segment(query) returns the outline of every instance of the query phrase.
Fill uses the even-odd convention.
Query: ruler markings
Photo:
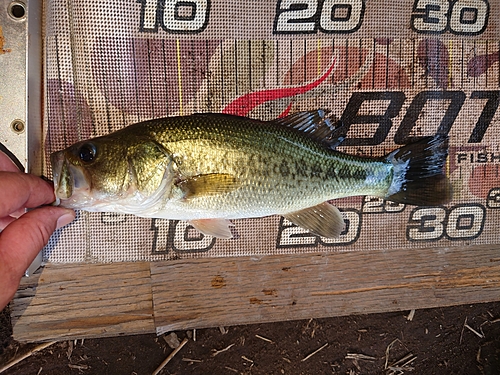
[[[141,120],[140,112],[139,87],[138,89],[137,68],[136,60],[137,59],[133,58],[134,74],[135,91],[136,103],[136,107],[137,121]],[[135,49],[135,40],[131,38],[132,48],[132,53],[134,57],[136,56]]]
[[[412,39],[412,56],[411,75],[411,85],[412,89],[414,88],[415,84],[415,54],[416,56],[415,47],[415,39]]]
[[[126,92],[124,88],[123,80],[121,76],[123,75],[123,70],[119,68],[117,73],[119,76],[118,83],[119,87],[119,91],[120,103],[122,108],[125,108],[125,98]],[[121,111],[121,117],[122,123],[123,125],[127,124],[125,111]]]
[[[252,90],[253,85],[252,82],[252,49],[251,40],[249,40],[247,41],[248,49],[248,73],[247,71],[248,76],[248,80],[249,84],[248,91],[251,92]]]
[[[184,113],[183,103],[182,84],[182,70],[181,57],[181,53],[180,40],[176,38],[176,45],[177,67],[177,72],[179,100],[179,113],[182,117]]]
[[[59,36],[55,35],[55,45],[56,59],[58,63],[57,66],[57,72],[59,89],[58,91],[60,103],[61,117],[61,124],[65,124],[66,123],[65,108],[65,104],[63,98],[62,80],[60,67],[60,63],[61,59],[60,60],[59,45],[58,37]],[[66,128],[63,132],[64,147],[68,147],[67,134],[67,130]]]
[[[464,46],[464,41],[462,38],[461,43],[461,66],[460,64],[461,72],[461,85],[463,88],[464,82]]]
[[[150,39],[147,39],[147,52],[148,72],[149,70],[148,79],[149,85],[151,110],[151,114],[154,119],[155,116],[154,101],[153,82],[152,83],[153,76],[153,72],[151,64],[151,47],[150,43],[151,43]]]
[[[476,60],[477,55],[476,46],[476,40],[474,40],[473,43],[473,58],[475,62]],[[473,76],[473,85],[474,89],[476,88],[477,78],[475,73]]]
[[[225,78],[224,63],[224,47],[223,49],[224,44],[225,43],[221,42],[220,47],[220,67],[221,93],[220,92],[221,98],[221,103],[220,108],[222,108],[226,105],[225,100],[225,81],[224,76]]]
[[[402,87],[402,75],[405,70],[403,70],[403,57],[402,50],[403,46],[403,42],[400,38],[399,43],[399,63],[400,69],[398,69],[398,87],[401,91]]]
[[[345,41],[345,65],[344,70],[345,78],[346,80],[348,76],[349,58],[349,39],[346,38]]]
[[[205,73],[204,71],[205,78],[207,82],[207,102],[206,106],[208,107],[209,112],[213,112],[213,104],[212,102],[213,98],[211,90],[211,79],[210,64],[209,47],[209,43],[207,39],[205,42]],[[222,86],[220,90],[223,90]]]
[[[307,39],[304,39],[303,42],[303,81],[304,83],[307,82],[307,43]]]
[[[113,122],[111,118],[110,109],[110,101],[107,92],[107,90],[103,90],[103,94],[105,98],[104,103],[106,116],[106,120],[108,129],[108,133],[113,131],[113,126],[112,124]],[[103,78],[103,85],[107,85],[107,82],[105,82],[106,78]],[[78,125],[78,129],[82,128]],[[76,91],[75,94],[76,96]]]
[[[163,70],[164,80],[163,78],[165,93],[165,99],[164,97],[165,103],[166,115],[169,116],[170,114],[169,108],[170,106],[169,100],[169,96],[168,94],[169,90],[167,78],[168,77],[167,70],[168,65],[167,64],[167,63],[165,41],[163,38],[162,43],[162,55],[163,65],[162,63]]]
[[[290,39],[289,46],[289,76],[290,74],[289,85],[292,86],[293,84],[293,68],[292,70],[293,64],[293,43],[292,39]]]
[[[363,41],[360,37],[358,47],[359,50],[358,57],[359,68],[360,66],[360,69],[363,64]]]
[[[45,147],[48,148],[48,152],[49,154],[53,152],[53,147],[52,134],[51,129],[53,125],[51,121],[51,117],[53,109],[50,104],[51,91],[48,86],[46,91],[48,99],[45,100],[49,103],[46,106],[46,110],[44,114],[44,119],[47,124],[46,142],[44,144]],[[49,58],[50,54],[47,52],[44,57],[45,66],[48,71],[52,67],[49,64]],[[49,41],[51,40],[48,36],[45,39],[45,50],[48,51],[50,47]],[[42,170],[46,171],[46,158],[42,158]],[[56,61],[56,70],[59,65],[59,61]]]
[[[321,39],[317,39],[317,66],[316,75],[319,77],[321,73],[321,58],[322,54],[321,49]]]
[[[238,49],[237,42],[235,39],[234,44],[234,63],[235,81],[235,90],[236,96],[239,96],[238,87],[239,87],[238,82],[238,65],[239,67],[238,60]]]
[[[485,76],[485,88],[489,87],[488,86],[488,76],[489,68],[488,64],[489,54],[488,44],[488,40],[486,40],[485,43],[486,52],[485,55],[485,63],[486,67]]]
[[[435,91],[436,84],[442,89],[454,88],[459,75],[462,85],[462,89],[479,87],[489,87],[488,79],[494,78],[495,69],[487,78],[484,85],[480,83],[484,75],[479,78],[466,76],[466,63],[464,58],[459,62],[459,55],[464,56],[468,48],[473,47],[469,53],[474,59],[481,58],[485,48],[487,57],[492,44],[478,42],[471,43],[457,42],[450,40],[444,43],[448,51],[444,48],[438,48],[431,57],[431,45],[425,41],[421,42],[427,56],[419,56],[417,52],[416,41],[407,41],[399,40],[398,44],[390,44],[375,40],[351,40],[347,38],[343,41],[337,41],[332,37],[331,44],[332,60],[335,53],[336,42],[344,45],[344,66],[345,77],[341,77],[340,82],[348,81],[349,77],[353,77],[365,62],[363,58],[364,54],[371,49],[373,58],[371,62],[371,78],[369,72],[366,76],[369,88],[370,77],[372,91],[385,87],[385,90],[394,89],[397,85],[399,89],[406,90],[408,85],[403,84],[404,75],[404,67],[411,65],[412,89],[425,87]],[[220,97],[224,104],[224,80],[226,73],[231,74],[225,63],[231,64],[231,54],[234,62],[235,74],[234,88],[237,94],[254,90],[261,86],[269,85],[265,77],[272,73],[272,69],[267,70],[267,42],[236,41],[232,44],[234,51],[230,47],[226,49],[221,46],[219,63],[220,71],[221,92]],[[321,75],[322,65],[322,60],[327,58],[328,52],[322,39],[311,39],[310,43],[305,37],[302,41],[298,40],[289,42],[273,41],[275,61],[269,61],[270,66],[276,65],[275,76],[270,76],[269,83],[275,80],[279,85],[281,73],[283,77],[290,73],[290,84],[295,85],[301,84],[300,75],[305,83],[311,81],[311,76]],[[181,48],[190,48],[178,38],[176,42],[177,76],[179,95],[179,108],[181,116],[186,110],[184,99],[186,94],[196,83],[197,75],[203,75],[196,66],[198,62],[196,54],[201,54],[201,61],[205,64],[206,74],[202,79],[206,79],[205,83],[211,93],[213,83],[210,69],[209,42],[205,41],[204,48],[196,48],[196,43],[191,41],[190,58],[183,57]],[[152,76],[156,67],[153,52],[154,42],[150,40],[143,42],[131,40],[134,59],[143,59],[147,57],[148,77],[149,92],[146,91],[151,101],[151,113],[153,117],[157,113],[154,101],[154,82]],[[479,168],[483,171],[473,169],[472,155],[467,155],[466,164],[458,166],[460,178],[479,177],[483,180],[490,178],[493,171],[498,176],[498,164],[492,168]],[[432,58],[438,61],[444,60],[448,66],[446,79],[440,81],[428,73],[425,59]],[[351,151],[372,155],[380,155],[380,150],[387,148],[385,144]],[[311,104],[323,104],[321,92],[312,96],[308,96],[303,100]],[[163,74],[167,77],[167,63],[165,41],[161,41],[162,48]],[[434,103],[447,109],[444,102],[432,97],[426,104],[430,105]],[[288,63],[286,59],[280,65],[280,54],[287,54],[286,48],[287,42],[290,48]],[[451,167],[456,168],[456,161],[452,166],[450,158],[445,166],[447,175],[452,174]],[[136,100],[137,106],[150,104],[141,102],[139,98],[143,91],[136,89]],[[330,78],[332,85],[326,86],[327,90],[335,90],[334,70]],[[379,109],[375,103],[369,103],[369,108],[376,116]],[[135,84],[138,88],[141,70],[136,67]],[[109,108],[110,103],[106,102],[106,109],[109,127],[111,122]],[[106,85],[106,77],[96,77],[98,84]],[[406,45],[413,51],[412,56],[404,53]],[[213,105],[210,94],[206,103],[210,109]],[[363,241],[367,241],[366,234],[368,229],[363,226]],[[411,131],[415,134],[422,134],[418,127]],[[458,202],[469,203],[465,198],[459,197]],[[422,68],[425,73],[421,78],[417,74]],[[191,69],[186,68],[186,60],[191,63]],[[393,69],[396,63],[400,63],[398,69]],[[147,45],[147,56],[144,50],[143,45]],[[289,72],[282,68],[288,64]],[[292,74],[299,74],[295,81]],[[404,113],[400,113],[399,119],[404,118]],[[403,106],[400,111],[406,110],[408,106]],[[462,210],[460,215],[466,215],[466,211]],[[174,89],[166,84],[165,88]],[[381,63],[385,57],[385,66]],[[459,225],[466,226],[460,220]],[[444,53],[449,53],[446,60]],[[243,72],[246,67],[249,72]],[[365,78],[361,76],[360,83]],[[183,74],[190,74],[190,78]],[[456,230],[463,230],[458,226]],[[182,68],[189,70],[183,72]],[[246,82],[248,76],[248,88]],[[398,126],[394,121],[394,127]],[[259,48],[261,53],[259,58]]]
[[[448,43],[448,67],[449,65],[447,81],[448,87],[452,87],[453,85],[453,44],[452,40],[449,40]]]
[[[376,43],[375,39],[373,39],[372,44],[373,57],[372,66],[372,91],[375,87],[376,71]]]
[[[275,56],[276,68],[275,66],[276,72],[276,80],[275,82],[276,86],[279,86],[280,67],[279,60],[280,53],[279,44],[280,46],[279,40],[275,40],[274,42],[275,48]]]
[[[262,82],[262,87],[265,89],[267,87],[266,82],[266,70],[267,72],[266,57],[267,49],[266,45],[266,41],[262,40],[261,43],[262,52],[261,53],[262,73],[262,77],[260,77],[260,81]]]
[[[197,62],[195,56],[195,48],[194,41],[192,38],[190,41],[190,51],[191,63],[190,65],[191,71],[187,80],[184,90],[188,92],[196,90],[196,78],[202,74],[201,70],[200,72],[201,67],[197,66]],[[199,44],[196,45],[197,50],[201,52],[201,48]],[[186,51],[189,49],[186,45]]]
[[[333,61],[333,57],[336,52],[335,49],[335,38],[332,38],[332,59]],[[333,85],[335,82],[335,75],[336,69],[333,69],[331,75],[331,81]],[[334,90],[332,86],[332,91],[333,93],[333,89]],[[338,64],[338,62],[335,63]]]

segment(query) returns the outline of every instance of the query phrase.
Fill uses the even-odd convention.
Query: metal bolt
[[[25,130],[25,125],[24,121],[20,120],[21,119],[17,119],[11,122],[11,128],[15,133],[20,134],[24,132]]]

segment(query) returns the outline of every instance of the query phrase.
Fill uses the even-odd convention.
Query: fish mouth
[[[81,168],[73,165],[67,161],[64,155],[64,150],[51,154],[51,162],[56,200],[55,204],[71,208],[76,208],[77,198],[77,193],[81,193],[89,190],[89,184]]]

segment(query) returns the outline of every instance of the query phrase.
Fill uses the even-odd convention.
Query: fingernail
[[[57,220],[56,229],[59,229],[67,225],[72,222],[75,218],[75,212],[71,211],[63,215]]]

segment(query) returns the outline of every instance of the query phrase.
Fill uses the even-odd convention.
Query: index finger
[[[0,172],[0,217],[8,216],[10,214],[21,208],[34,208],[42,205],[46,205],[55,201],[53,186],[47,182],[36,176],[17,172]]]

